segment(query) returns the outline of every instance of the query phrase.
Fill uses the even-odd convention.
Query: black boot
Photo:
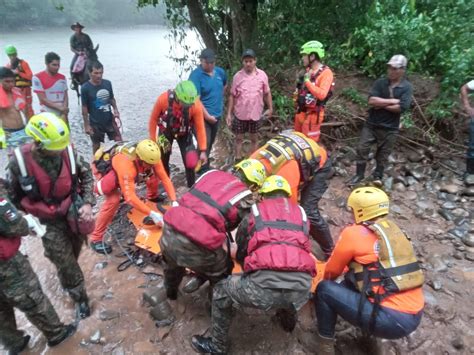
[[[110,254],[112,251],[112,247],[108,244],[104,242],[100,241],[95,241],[97,242],[91,242],[90,245],[91,249],[100,254]]]
[[[24,337],[23,335],[23,342],[17,346],[8,350],[7,353],[7,355],[16,355],[20,353],[25,350],[31,338],[29,335],[25,335]]]
[[[195,351],[199,353],[208,354],[225,354],[225,352],[218,349],[216,345],[213,343],[211,338],[210,337],[206,337],[199,335],[194,335],[192,338],[191,344]]]
[[[88,301],[83,301],[85,302],[80,302],[76,303],[76,311],[78,315],[79,315],[81,319],[84,319],[90,316],[91,315],[91,311],[89,306]]]
[[[72,325],[74,324],[71,324],[67,325],[64,333],[62,336],[56,339],[49,341],[48,342],[48,346],[51,347],[58,345],[68,338],[74,334],[76,330],[76,326]]]
[[[196,275],[194,275],[184,286],[182,290],[186,293],[192,293],[198,290],[206,281],[206,279]]]
[[[358,184],[364,180],[365,172],[366,168],[366,164],[365,162],[363,163],[357,163],[356,166],[356,175],[351,178],[348,183],[349,186],[353,186]]]

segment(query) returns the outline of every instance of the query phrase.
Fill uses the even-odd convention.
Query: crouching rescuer
[[[33,138],[35,142],[14,149],[14,153],[9,165],[9,174],[11,181],[11,191],[10,196],[12,201],[28,213],[39,218],[42,224],[46,226],[46,232],[42,239],[45,255],[56,267],[61,285],[69,294],[76,304],[76,310],[82,318],[89,317],[90,311],[83,273],[78,263],[78,258],[87,234],[94,229],[94,221],[92,215],[92,206],[95,202],[93,191],[93,177],[88,163],[76,154],[70,143],[69,130],[65,122],[52,113],[42,113],[31,117],[25,129],[26,134]]]
[[[200,353],[226,353],[229,345],[228,334],[231,324],[234,306],[251,307],[266,311],[275,310],[285,331],[292,331],[296,324],[296,312],[309,300],[312,278],[316,275],[315,262],[311,254],[311,242],[309,236],[309,223],[303,208],[290,200],[291,190],[287,181],[280,176],[274,175],[266,179],[260,191],[263,201],[253,205],[250,213],[242,222],[237,231],[236,241],[238,246],[236,259],[243,266],[244,274],[228,276],[216,284],[213,291],[211,337],[196,335],[192,338],[192,347]]]
[[[112,252],[112,247],[103,240],[104,235],[119,207],[122,194],[127,203],[152,219],[155,224],[162,225],[163,217],[159,212],[155,211],[136,195],[135,185],[145,181],[147,189],[147,199],[154,200],[158,198],[158,184],[162,183],[168,196],[174,205],[176,202],[176,195],[174,187],[161,160],[161,150],[157,143],[148,138],[137,143],[124,143],[112,146],[109,150],[100,149],[96,152],[94,165],[94,174],[99,178],[96,187],[96,192],[106,197],[100,209],[97,218],[96,226],[90,237],[91,248],[98,253],[104,254]]]
[[[228,233],[237,227],[249,210],[254,201],[251,189],[254,190],[261,186],[265,177],[264,167],[258,160],[248,159],[236,165],[232,173],[215,170],[211,170],[203,174],[192,187],[179,201],[179,206],[171,209],[164,216],[164,226],[160,244],[165,263],[164,272],[164,282],[169,299],[176,299],[178,294],[178,287],[185,273],[185,268],[189,268],[196,273],[197,277],[191,284],[185,286],[184,292],[193,292],[208,279],[212,285],[230,273],[233,267],[230,255],[230,245]],[[223,248],[227,240],[227,249]]]
[[[381,338],[396,339],[406,336],[414,331],[420,323],[424,306],[424,298],[422,288],[424,278],[411,243],[409,239],[394,222],[386,217],[389,211],[389,197],[381,190],[374,187],[363,187],[354,190],[349,196],[348,205],[353,211],[355,222],[343,230],[333,252],[325,267],[324,280],[318,284],[314,299],[318,324],[320,347],[317,351],[318,354],[334,354],[334,340],[336,321],[338,315],[367,333]],[[350,271],[345,274],[345,280],[340,283],[333,281],[342,274],[347,265]]]

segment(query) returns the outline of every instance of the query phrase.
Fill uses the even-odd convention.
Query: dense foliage
[[[396,53],[405,54],[409,60],[409,72],[415,72],[434,77],[441,82],[441,95],[431,105],[428,112],[435,118],[451,117],[451,110],[458,101],[457,97],[461,84],[474,76],[474,22],[471,17],[474,12],[474,0],[403,0],[399,1],[385,0],[321,0],[317,1],[301,0],[137,0],[141,6],[165,3],[167,7],[167,17],[175,38],[180,42],[190,28],[197,30],[203,39],[204,44],[218,49],[222,64],[230,68],[238,64],[240,50],[248,44],[256,49],[261,63],[273,77],[277,77],[284,69],[298,65],[299,59],[298,51],[301,44],[308,40],[317,39],[327,46],[326,62],[336,70],[354,69],[372,77],[384,74],[386,60]],[[277,111],[290,111],[291,102],[288,98],[289,92],[275,92]],[[256,6],[257,10],[246,14],[254,17],[255,26],[246,35],[240,25],[243,11],[253,11]],[[188,58],[180,58],[183,63]],[[212,29],[212,34],[207,33]]]

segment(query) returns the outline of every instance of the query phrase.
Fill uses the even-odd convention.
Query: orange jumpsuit
[[[265,158],[259,155],[259,149],[253,153],[250,158],[256,159],[260,161],[264,166],[266,171],[267,176],[274,174],[279,175],[285,178],[288,182],[290,186],[292,194],[290,198],[294,203],[299,203],[299,195],[301,182],[302,178],[301,176],[300,167],[297,161],[293,159],[288,161],[276,172],[273,171],[271,162]],[[319,167],[322,168],[325,164],[327,160],[327,152],[322,146],[318,146],[320,147],[319,153],[321,156]]]
[[[146,182],[147,190],[147,198],[151,198],[156,197],[158,188],[159,180],[163,183],[166,192],[172,201],[176,201],[176,195],[174,187],[164,168],[162,161],[147,169],[137,166],[134,160],[121,152],[112,158],[112,166],[117,176],[120,189],[116,189],[111,193],[105,196],[105,200],[102,205],[96,219],[96,225],[94,230],[90,237],[90,242],[101,242],[108,226],[112,221],[114,216],[120,205],[120,199],[123,194],[126,203],[148,216],[152,210],[135,194],[135,184],[140,173],[144,173],[147,170],[153,169],[151,176],[147,178]]]
[[[330,258],[325,267],[324,280],[334,280],[342,274],[345,268],[351,261],[355,261],[361,264],[369,264],[377,261],[378,257],[376,253],[378,239],[375,233],[363,225],[355,224],[344,228]],[[422,288],[419,287],[411,290],[404,291],[388,296],[381,301],[382,306],[406,313],[412,314],[416,314],[424,308],[424,298]],[[374,286],[373,289],[376,294],[379,286]]]
[[[310,138],[319,143],[320,135],[320,127],[324,120],[324,107],[318,107],[318,111],[303,111],[295,114],[294,127],[295,131],[301,132]],[[303,84],[306,88],[319,102],[326,98],[333,83],[333,73],[329,68],[325,68],[316,78],[315,82],[307,81]]]
[[[22,69],[17,71],[16,80],[16,87],[19,88],[26,101],[26,111],[28,120],[34,113],[32,107],[32,98],[31,83],[33,74],[28,63],[24,60],[20,60],[19,67]],[[7,63],[6,67],[11,69],[11,63]]]
[[[201,102],[198,98],[195,103],[190,107],[189,112],[190,126],[194,127],[199,150],[202,151],[206,151],[207,147],[206,134],[204,120],[203,107]],[[156,141],[158,136],[157,133],[157,127],[159,122],[160,116],[166,112],[168,108],[168,92],[163,92],[158,98],[153,108],[149,121],[149,131],[150,139]],[[173,103],[173,111],[181,111],[182,109],[181,105],[175,101]]]

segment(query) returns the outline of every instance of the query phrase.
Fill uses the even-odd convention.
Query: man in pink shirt
[[[234,75],[230,94],[228,102],[228,110],[226,118],[227,125],[232,126],[232,131],[236,135],[235,144],[235,158],[237,162],[243,159],[242,151],[243,135],[249,132],[251,143],[251,152],[258,150],[258,131],[260,122],[263,115],[271,117],[273,108],[272,105],[272,98],[266,73],[256,67],[256,57],[255,52],[251,49],[246,49],[242,55],[242,60],[243,68]],[[265,104],[268,110],[263,113]]]

